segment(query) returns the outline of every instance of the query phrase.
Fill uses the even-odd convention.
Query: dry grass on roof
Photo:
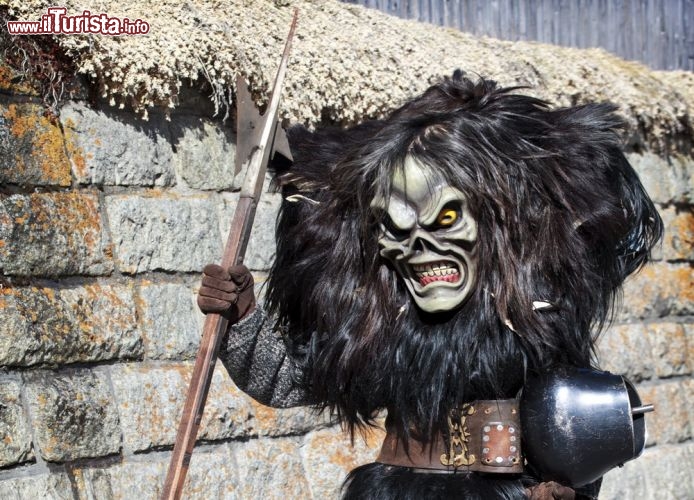
[[[300,19],[284,93],[282,116],[294,122],[313,124],[322,121],[348,124],[379,115],[426,88],[433,81],[457,68],[497,80],[504,85],[529,85],[532,93],[559,105],[608,100],[619,104],[633,131],[647,137],[659,149],[678,137],[691,143],[692,80],[685,78],[674,80],[637,63],[627,62],[598,49],[581,50],[524,42],[505,42],[391,17],[374,10],[330,0],[270,0],[110,1],[68,0],[62,3],[71,15],[86,9],[114,16],[145,19],[152,25],[149,36],[59,36],[60,44],[77,57],[79,70],[98,81],[103,96],[116,105],[131,104],[141,111],[151,106],[176,107],[179,90],[184,85],[199,85],[207,79],[220,112],[228,104],[237,72],[247,77],[260,103],[274,75],[294,7],[300,8]],[[42,0],[9,0],[13,15],[20,19],[37,19],[54,2]]]

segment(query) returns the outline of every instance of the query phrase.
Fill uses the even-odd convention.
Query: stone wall
[[[694,221],[694,161],[693,157],[673,156],[662,158],[647,153],[642,155],[630,154],[629,159],[639,174],[646,189],[658,206],[665,225],[665,238],[655,256],[657,260],[627,281],[623,302],[615,323],[601,338],[599,351],[602,367],[615,373],[624,374],[636,383],[642,400],[655,404],[656,411],[646,416],[648,431],[647,448],[643,456],[606,475],[601,497],[605,499],[645,498],[652,499],[694,499],[694,472],[691,466],[694,461],[694,336]]]
[[[45,117],[39,99],[14,89],[0,95],[0,343],[0,498],[155,499],[160,494],[203,321],[194,304],[202,265],[219,260],[236,199],[238,180],[233,178],[234,137],[232,124],[209,119],[212,113],[200,100],[181,105],[169,118],[152,111],[147,122],[128,112],[68,101],[57,121]],[[630,157],[662,212],[668,231],[657,261],[629,282],[617,323],[603,338],[600,349],[604,366],[638,382],[644,401],[656,403],[657,412],[648,416],[650,435],[645,456],[607,475],[603,498],[693,498],[694,416],[694,340],[692,275],[694,214],[692,210],[694,159],[681,156],[661,157],[648,153]],[[351,445],[338,426],[306,409],[276,410],[261,406],[237,390],[223,368],[218,365],[186,488],[186,498],[334,498],[347,470],[372,458],[380,440],[377,432]],[[263,195],[247,261],[256,276],[259,294],[273,253],[272,231],[279,200],[276,194]]]
[[[0,498],[159,498],[204,320],[194,303],[202,266],[219,260],[237,198],[233,171],[235,147],[232,125],[211,120],[209,108],[183,107],[168,120],[154,112],[146,122],[126,112],[94,109],[80,102],[66,103],[57,122],[47,118],[38,98],[6,93],[0,96],[0,269],[3,275],[0,299]],[[283,494],[291,498],[331,498],[348,469],[371,458],[373,451],[359,441],[354,449],[333,423],[307,409],[275,410],[261,406],[238,391],[220,364],[216,371],[186,489],[188,498],[271,498]],[[274,223],[279,195],[266,193],[261,201],[247,259],[259,284],[259,293],[272,256]]]

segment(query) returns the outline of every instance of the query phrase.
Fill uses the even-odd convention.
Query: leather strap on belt
[[[388,429],[381,451],[376,461],[385,464],[421,469],[425,472],[454,472],[523,473],[519,411],[516,399],[507,400],[480,400],[464,405],[458,410],[453,411],[449,417],[449,438],[447,442],[441,434],[437,435],[432,443],[425,444],[410,438],[407,453],[403,442],[393,429]]]

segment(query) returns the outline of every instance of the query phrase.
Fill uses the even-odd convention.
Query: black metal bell
[[[570,486],[577,487],[593,482],[611,469],[639,456],[645,447],[646,433],[644,413],[654,410],[652,405],[643,405],[633,385],[625,377],[601,371],[573,368],[562,369],[530,379],[523,388],[519,404],[525,453],[528,463],[545,480],[553,480]]]

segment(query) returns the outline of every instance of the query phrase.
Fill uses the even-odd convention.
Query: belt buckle
[[[470,433],[466,422],[468,417],[475,413],[475,407],[471,404],[463,404],[460,409],[451,411],[448,417],[449,437],[449,448],[448,452],[441,455],[440,460],[443,465],[457,467],[469,466],[475,463],[476,459],[474,454],[469,453],[469,443]]]

